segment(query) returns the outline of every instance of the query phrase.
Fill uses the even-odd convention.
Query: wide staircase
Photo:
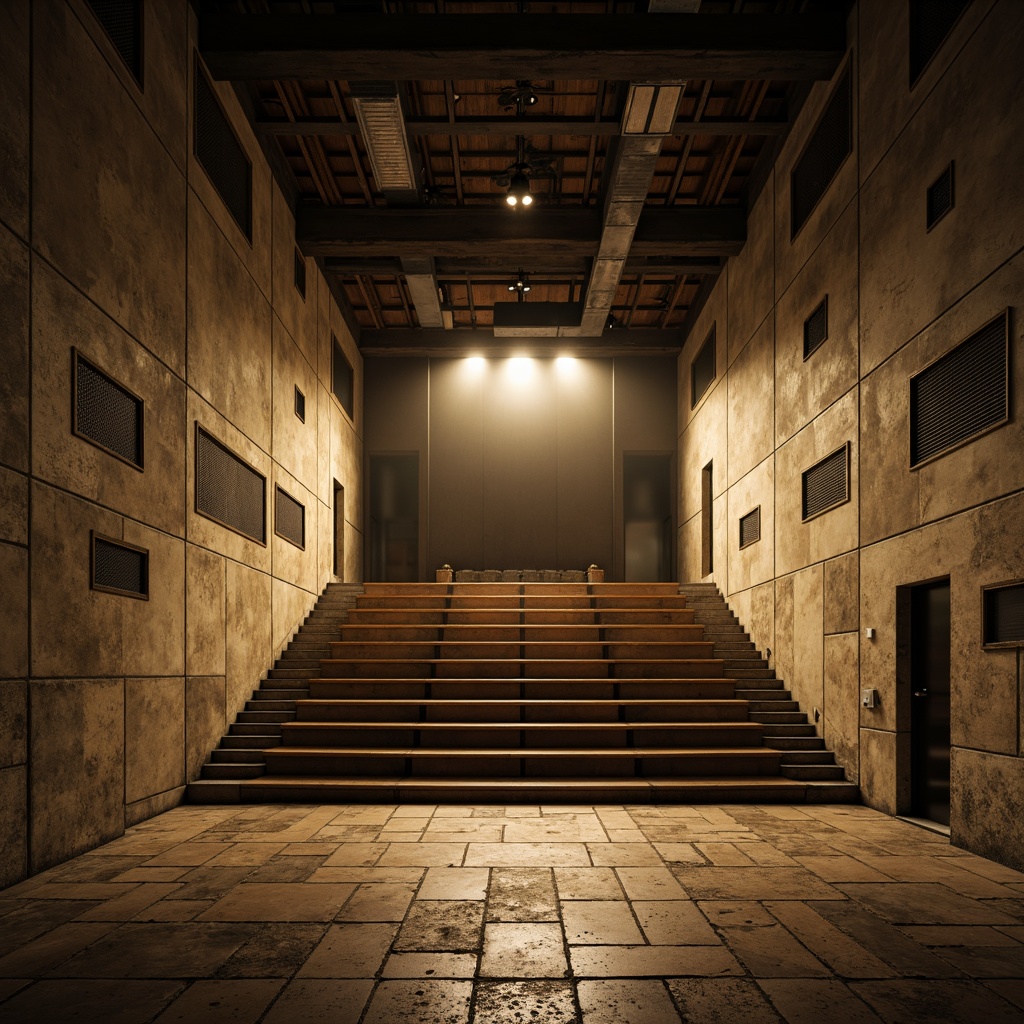
[[[283,656],[188,792],[193,802],[668,802],[853,801],[858,797],[808,725],[713,588],[686,594],[675,584],[468,584],[367,584],[358,596],[329,589]],[[312,620],[326,631],[315,640],[302,634]],[[336,621],[313,618],[330,609]]]

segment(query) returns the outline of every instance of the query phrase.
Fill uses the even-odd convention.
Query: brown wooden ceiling
[[[243,79],[250,96],[256,128],[270,148],[278,147],[298,191],[300,247],[317,257],[343,291],[362,330],[364,347],[374,351],[387,337],[416,339],[417,313],[399,263],[406,242],[392,239],[388,223],[407,215],[429,224],[467,224],[466,244],[432,245],[426,228],[415,254],[433,256],[444,310],[450,310],[453,333],[490,329],[494,303],[512,300],[508,287],[521,269],[530,276],[529,302],[581,301],[591,256],[543,237],[555,222],[571,225],[587,211],[599,217],[606,161],[617,134],[628,84],[612,55],[607,58],[610,78],[532,78],[529,64],[510,78],[405,78],[392,57],[380,59],[379,78],[398,80],[410,142],[422,179],[416,209],[397,213],[376,188],[366,148],[357,127],[350,82],[343,78],[303,76],[301,58],[286,77],[254,77],[264,65],[279,71],[280,60],[253,45],[242,72],[214,44],[203,47],[206,11],[232,25],[256,23],[262,15],[284,16],[301,31],[300,17],[335,15],[340,25],[359,26],[364,15],[388,15],[397,27],[414,15],[448,19],[453,31],[470,22],[459,15],[506,15],[493,23],[507,26],[509,16],[563,15],[584,16],[646,16],[647,1],[501,2],[446,0],[325,3],[237,0],[205,6],[200,17],[200,45],[215,77]],[[677,130],[663,141],[640,224],[657,235],[660,209],[688,207],[746,209],[751,193],[759,188],[811,79],[828,77],[828,63],[796,78],[688,77],[676,114]],[[665,246],[665,254],[653,243],[631,249],[611,307],[616,326],[678,342],[689,310],[716,275],[730,248]],[[809,19],[821,11],[803,0],[703,0],[699,15],[729,15],[738,30],[755,23],[745,18]],[[494,181],[516,160],[516,136],[523,135],[530,156],[551,169],[549,175],[532,177],[533,206],[529,211],[512,211],[503,204],[506,187]],[[517,224],[508,240],[485,251],[470,242],[480,218],[532,219],[530,230]],[[524,110],[500,107],[498,97],[518,79],[528,79],[538,101]],[[344,244],[348,223],[358,211],[374,211],[363,237],[380,232],[377,247]],[[304,239],[305,226],[330,213],[340,220],[334,247],[317,247],[315,229]],[[484,58],[493,49],[495,67],[514,66],[499,34],[477,41]]]

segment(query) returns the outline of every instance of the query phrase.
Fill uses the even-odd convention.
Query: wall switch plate
[[[865,630],[865,634],[866,638],[870,639],[874,639],[875,635],[875,629],[868,626]]]
[[[861,702],[863,707],[866,708],[872,709],[876,707],[877,691],[873,688],[865,688],[861,690]]]

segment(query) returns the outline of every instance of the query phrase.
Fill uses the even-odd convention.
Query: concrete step
[[[765,746],[773,749],[785,751],[798,750],[824,750],[824,742],[820,737],[811,736],[771,737],[765,736],[764,741]]]
[[[239,765],[250,764],[263,764],[265,760],[265,749],[229,749],[218,747],[211,752],[211,763]]]
[[[845,773],[843,768],[837,765],[801,765],[783,764],[780,771],[784,777],[797,780],[840,781],[845,781]]]
[[[262,750],[268,747],[281,745],[280,728],[277,735],[265,733],[260,734],[232,733],[223,736],[218,749],[231,750]]]

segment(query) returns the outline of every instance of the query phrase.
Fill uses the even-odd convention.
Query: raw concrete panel
[[[65,276],[180,377],[184,372],[185,276],[185,180],[169,152],[137,106],[136,99],[124,89],[67,4],[33,5],[33,136],[32,173],[33,245]]]
[[[775,402],[773,368],[775,343],[773,318],[766,318],[749,342],[735,357],[726,380],[728,399],[728,484],[734,484],[772,453],[774,446],[774,420]]]
[[[318,499],[323,503],[331,504],[333,497],[331,430],[332,400],[324,386],[318,382],[316,388],[312,407],[315,417],[317,472],[316,485]],[[310,412],[309,396],[307,396],[307,422],[309,422]]]
[[[29,553],[26,547],[0,543],[0,621],[3,625],[3,641],[0,645],[0,678],[26,677],[29,669]]]
[[[956,845],[1019,870],[1024,870],[1024,758],[1001,756],[981,751],[953,748],[951,765],[951,841]]]
[[[674,357],[620,357],[614,359],[614,388],[613,392],[615,443],[617,451],[654,451],[672,449],[679,430],[674,379]]]
[[[747,239],[740,254],[731,260],[728,284],[728,336],[722,335],[723,341],[727,341],[727,365],[731,366],[741,351],[770,313],[775,297],[774,271],[775,217],[774,172],[768,178],[762,191],[747,217]]]
[[[897,770],[897,733],[862,727],[860,731],[860,761],[859,784],[864,804],[888,814],[895,814],[902,809],[899,804]]]
[[[186,670],[189,675],[223,677],[225,669],[225,560],[221,555],[187,543],[185,552],[186,570]]]
[[[794,575],[776,578],[775,587],[774,628],[775,644],[773,648],[776,676],[786,681],[792,678],[795,662],[795,631],[796,627],[795,610]]]
[[[29,536],[28,507],[28,491],[29,481],[28,477],[16,471],[0,466],[0,541],[23,545],[27,545]]]
[[[36,476],[107,507],[181,537],[184,531],[181,483],[185,464],[185,389],[181,380],[44,262],[36,260],[33,275],[33,334],[34,362],[32,420],[33,465]],[[71,431],[69,411],[73,386],[73,347],[94,366],[143,401],[144,465],[142,471]]]
[[[1019,55],[1024,44],[1024,4],[1000,4],[998,17],[986,18],[862,187],[860,204],[862,372],[870,371],[1019,250],[1024,242],[1024,179],[1006,170],[1024,165],[1024,138],[1017,114],[1024,102],[1024,84],[1019,73]],[[926,222],[926,190],[952,160],[954,164],[955,207],[929,231]]]
[[[778,301],[775,322],[775,441],[781,445],[855,385],[858,377],[858,245],[856,204],[850,203]],[[826,296],[828,337],[808,358],[804,359],[804,323]]]
[[[776,497],[775,520],[776,570],[780,575],[829,558],[856,547],[858,543],[859,483],[857,431],[858,415],[858,394],[855,388],[818,417],[776,452]],[[849,500],[806,521],[802,518],[802,474],[849,441]]]
[[[332,507],[317,500],[312,512],[315,517],[315,529],[317,553],[317,577],[318,581],[317,592],[321,592],[326,583],[334,580],[335,559],[334,554],[334,515]],[[344,561],[345,549],[343,545],[342,552],[342,577],[344,581],[349,582],[348,578],[344,573]]]
[[[90,530],[115,539],[122,539],[122,518],[99,507],[40,483],[32,483],[32,570],[30,583],[32,675],[42,677],[118,675],[123,671],[122,639],[125,608],[133,599],[90,589]]]
[[[188,247],[188,384],[264,451],[271,450],[272,314],[268,300],[217,224],[193,192],[189,194]]]
[[[775,643],[775,581],[770,581],[760,586],[755,587],[751,590],[749,619],[745,624],[756,647],[770,663],[773,659]]]
[[[679,572],[678,577],[680,582],[695,582],[701,580],[702,560],[702,549],[701,518],[699,512],[682,523],[679,530],[677,559],[679,563]]]
[[[32,844],[30,870],[35,873],[118,836],[124,831],[125,708],[123,679],[77,679],[33,680],[30,684],[30,792],[29,797]]]
[[[680,519],[687,519],[700,514],[702,498],[702,470],[710,461],[713,465],[712,474],[713,495],[717,497],[727,491],[727,446],[728,394],[725,380],[718,382],[701,406],[697,417],[688,424],[680,439],[680,475],[679,486],[680,500],[677,514]]]
[[[272,261],[273,283],[272,301],[275,311],[315,376],[317,361],[318,288],[321,283],[314,259],[302,257],[305,268],[305,296],[297,288],[295,273],[295,220],[287,201],[275,181],[272,185],[273,249]]]
[[[4,117],[0,123],[0,152],[7,154],[0,177],[0,220],[24,238],[28,237],[29,211],[30,85],[30,0],[11,0],[0,6],[0,93],[5,97]]]
[[[185,781],[185,678],[171,676],[159,678],[126,678],[125,683],[125,803],[134,803],[183,785]]]
[[[273,571],[274,576],[306,591],[307,598],[317,592],[316,496],[279,466],[274,464],[271,483],[270,534]],[[304,546],[300,548],[279,534],[277,522],[277,487],[304,507]]]
[[[26,877],[28,870],[28,840],[27,768],[23,765],[0,769],[0,890]]]
[[[27,698],[27,683],[24,679],[14,680],[2,679],[0,683],[0,769],[25,763],[27,759],[27,725],[28,717]]]
[[[272,638],[274,657],[277,657],[290,641],[316,602],[316,596],[304,589],[292,585],[280,579],[274,578],[272,584]]]
[[[363,438],[365,409],[364,397],[364,370],[363,359],[352,331],[336,302],[332,300],[330,304],[330,324],[331,330],[338,340],[347,359],[353,370],[353,415],[342,414],[350,421],[355,432],[359,437]],[[332,382],[330,361],[326,367],[326,376],[320,377],[329,389]],[[336,403],[339,410],[341,403]]]
[[[728,493],[728,524],[727,528],[730,594],[745,590],[772,579],[774,575],[774,499],[775,485],[774,458],[769,456],[732,486]],[[760,539],[740,549],[739,524],[741,517],[760,507]]]
[[[183,800],[185,793],[185,786],[181,785],[135,802],[126,804],[125,809],[125,829],[157,815],[161,814],[179,805]]]
[[[0,289],[5,297],[0,307],[0,357],[5,371],[0,376],[0,405],[4,410],[4,416],[0,418],[0,462],[24,472],[28,472],[30,460],[29,442],[30,376],[29,316],[30,304],[29,281],[30,250],[13,234],[0,225]]]
[[[791,673],[786,676],[786,681],[794,699],[800,701],[801,709],[807,713],[818,734],[822,735],[823,721],[814,721],[813,711],[824,709],[823,612],[823,566],[818,563],[793,575],[793,615],[794,623],[792,636],[793,666]]]
[[[230,722],[243,707],[272,663],[272,581],[271,576],[228,560],[226,578],[226,715]]]
[[[345,489],[346,519],[358,529],[362,527],[364,512],[363,477],[363,445],[352,424],[337,402],[331,399],[331,480],[337,480]],[[420,494],[421,516],[425,503],[425,494]]]
[[[726,370],[728,342],[728,290],[731,261],[724,267],[686,340],[678,359],[677,390],[677,432],[681,435],[693,419],[698,416],[720,385]],[[697,402],[693,403],[691,370],[693,361],[706,341],[713,328],[716,336],[716,378],[712,385]]]
[[[185,681],[185,712],[184,716],[186,781],[191,782],[199,778],[203,765],[210,759],[210,754],[227,730],[227,721],[225,711],[225,676],[189,676]]]
[[[275,313],[272,319],[273,351],[273,453],[275,461],[310,490],[317,489],[318,458],[317,443],[317,379],[314,367],[306,358]],[[305,399],[305,418],[301,420],[296,412],[295,392],[298,387]]]
[[[828,634],[848,632],[856,632],[859,627],[859,553],[855,551],[826,562],[824,568],[824,632]]]
[[[843,767],[848,781],[857,782],[859,774],[859,729],[860,725],[859,678],[859,643],[857,633],[842,633],[824,636],[824,679],[823,736],[826,746],[834,752],[837,763]]]
[[[364,581],[364,545],[365,541],[363,533],[350,523],[346,523],[345,555],[345,582],[358,583]]]

